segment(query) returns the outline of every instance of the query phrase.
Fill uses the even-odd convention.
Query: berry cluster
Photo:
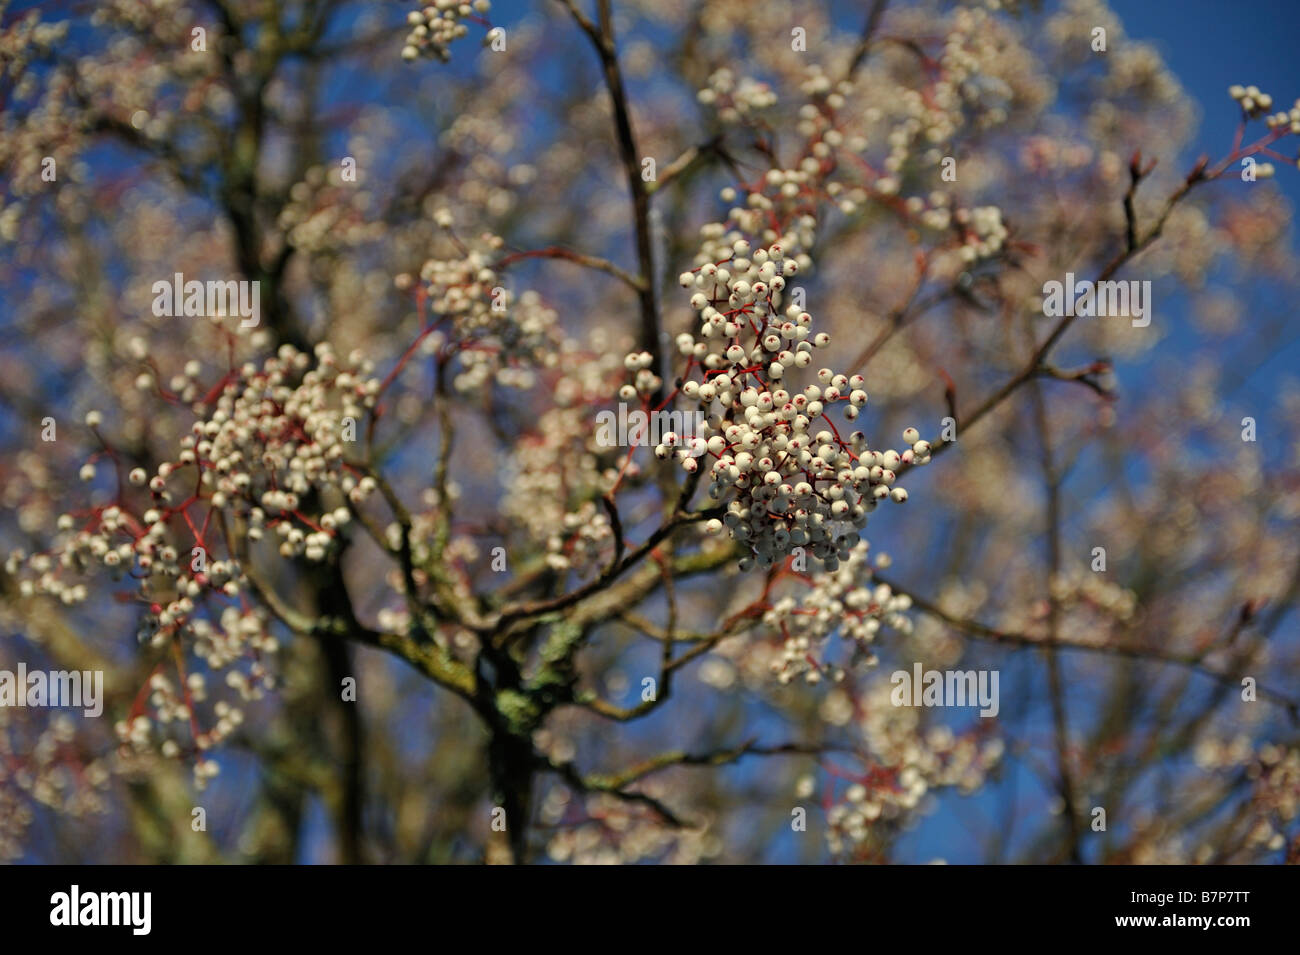
[[[1272,107],[1273,101],[1271,95],[1261,92],[1257,86],[1252,85],[1244,87],[1237,83],[1229,87],[1229,95],[1238,102],[1244,114],[1251,119],[1266,115]],[[1274,118],[1270,116],[1270,127]]]
[[[341,167],[314,166],[308,169],[303,179],[290,187],[288,199],[277,218],[277,225],[295,249],[315,253],[324,253],[341,250],[382,237],[383,225],[370,219],[370,194],[353,183],[344,180]]]
[[[667,827],[651,809],[608,794],[596,793],[575,796],[557,786],[547,793],[540,808],[541,818],[554,829],[545,850],[552,862],[603,865],[655,862],[668,865],[699,864],[719,855],[723,842],[710,826],[708,817],[700,820],[700,825]],[[657,800],[673,795],[673,787],[664,781],[651,780],[641,785],[646,794]]]
[[[930,791],[952,787],[966,794],[980,788],[1005,751],[1005,743],[982,726],[961,734],[944,725],[922,727],[919,708],[893,706],[890,700],[891,684],[881,677],[845,713],[855,715],[864,743],[862,752],[869,760],[860,773],[837,768],[833,776],[848,783],[828,812],[828,843],[832,853],[857,855],[870,850],[874,831],[883,825],[894,825],[910,816]],[[806,776],[797,786],[796,794],[804,799],[813,794],[815,780]],[[844,692],[838,688],[831,693],[840,697]]]
[[[1297,99],[1289,111],[1283,110],[1271,115],[1266,118],[1266,125],[1271,129],[1284,129],[1294,134],[1300,134],[1300,99]]]
[[[819,683],[824,676],[838,683],[846,675],[838,665],[818,661],[827,638],[835,631],[865,648],[873,642],[883,624],[903,634],[911,633],[911,620],[904,614],[911,606],[911,598],[904,594],[895,594],[888,585],[870,582],[871,568],[868,562],[869,542],[858,541],[838,569],[813,576],[798,598],[787,596],[777,601],[762,616],[763,627],[785,638],[781,656],[770,664],[780,683],[787,683],[802,673],[809,684]],[[874,654],[866,650],[867,666],[877,663]],[[877,559],[877,566],[888,566],[888,557],[882,554]]]
[[[931,447],[914,428],[906,428],[904,449],[871,449],[862,431],[842,437],[831,412],[853,421],[868,402],[865,378],[822,367],[802,389],[789,380],[812,365],[815,350],[828,348],[831,336],[817,330],[799,295],[785,296],[793,277],[811,272],[820,201],[836,193],[825,180],[835,168],[834,150],[841,142],[830,111],[843,104],[843,96],[813,75],[808,82],[821,104],[808,104],[801,113],[801,131],[813,142],[793,167],[772,167],[755,182],[723,189],[721,198],[732,205],[725,221],[704,224],[694,268],[678,276],[700,323],[695,333],[679,333],[674,344],[687,365],[676,392],[706,415],[705,424],[689,437],[666,433],[654,451],[660,459],[675,455],[688,474],[707,468],[711,498],[726,502],[725,515],[704,525],[709,533],[728,532],[751,549],[740,568],[768,567],[805,546],[832,571],[852,552],[869,513],[883,500],[906,501],[907,490],[894,486],[900,466],[928,463]],[[735,80],[726,69],[715,72],[699,98],[744,112],[770,105],[774,98],[762,84]],[[996,208],[957,211],[975,238],[967,244],[973,256],[994,253],[1006,235]],[[635,379],[620,390],[623,400],[648,399],[660,385],[648,353],[631,353],[624,364]]]
[[[567,338],[560,349],[564,373],[549,385],[555,406],[542,414],[534,431],[515,446],[506,473],[510,484],[500,507],[512,526],[521,528],[531,540],[545,543],[548,564],[555,570],[587,570],[595,565],[612,542],[612,526],[596,499],[612,490],[620,479],[634,482],[642,472],[626,448],[617,461],[610,460],[610,449],[600,447],[591,428],[590,408],[605,399],[620,373],[617,348],[625,343],[612,341],[604,330],[597,329],[586,351]],[[652,391],[658,387],[658,378],[643,379],[638,358],[638,383]]]
[[[564,407],[549,410],[538,420],[538,434],[519,444],[511,456],[508,491],[502,503],[502,514],[533,541],[544,542],[548,563],[554,570],[586,569],[597,559],[604,545],[612,541],[612,530],[606,514],[594,501],[617,480],[617,469],[603,467],[596,453],[579,441],[588,429],[590,417],[582,407]]]
[[[506,387],[525,389],[535,384],[534,367],[555,368],[560,337],[555,311],[545,306],[539,294],[531,289],[517,295],[505,286],[494,261],[504,244],[501,238],[486,232],[469,247],[457,241],[458,255],[449,259],[431,258],[424,263],[420,275],[432,314],[453,323],[449,333],[440,329],[426,339],[424,346],[430,353],[444,347],[458,356],[460,366],[452,382],[456,390],[462,393],[478,392],[493,383]]]
[[[177,459],[161,463],[152,477],[139,467],[130,471],[114,503],[83,514],[66,513],[57,520],[58,536],[52,551],[28,556],[16,550],[6,563],[23,596],[51,595],[70,605],[85,601],[88,588],[77,578],[103,567],[115,580],[133,579],[138,600],[145,608],[138,640],[158,649],[180,641],[213,672],[226,671],[225,683],[243,700],[259,699],[275,682],[265,660],[278,649],[264,613],[246,600],[249,582],[231,539],[254,542],[273,535],[281,556],[322,562],[334,548],[339,529],[351,521],[350,505],[361,504],[377,486],[346,462],[346,449],[382,387],[358,352],[343,359],[322,343],[312,357],[287,345],[260,366],[250,363],[231,371],[205,395],[190,402],[200,418],[181,441]],[[206,732],[198,728],[193,706],[203,694],[204,676],[190,674],[182,701],[160,674],[153,678],[151,700],[158,725],[189,721],[198,750],[217,744],[237,726],[243,715],[223,700],[215,703],[216,724]],[[155,720],[139,714],[118,730],[123,741],[139,747],[149,743]],[[148,505],[134,501],[129,486],[147,487]],[[185,392],[196,392],[195,368],[186,368]],[[82,479],[94,480],[98,469],[90,462],[82,468]],[[213,764],[198,763],[199,779],[212,775]],[[215,546],[220,531],[226,556],[218,556]],[[101,416],[91,411],[87,424],[98,428]],[[164,754],[181,754],[175,743]]]
[[[412,61],[423,55],[446,62],[450,59],[449,45],[469,32],[464,20],[487,13],[491,8],[490,0],[474,0],[467,2],[460,0],[435,0],[435,2],[407,14],[407,22],[411,28],[401,52],[402,59]]]
[[[727,125],[736,125],[752,118],[760,111],[774,105],[778,98],[767,84],[745,76],[737,82],[731,70],[723,66],[708,77],[708,86],[697,92],[697,101],[703,105],[716,109],[720,121]]]
[[[804,249],[812,245],[814,220],[806,214],[783,236],[756,248],[738,232],[719,222],[705,227],[698,267],[680,276],[680,285],[693,291],[690,302],[702,323],[697,337],[683,332],[676,340],[678,351],[703,375],[682,381],[681,393],[709,415],[706,429],[678,448],[666,441],[655,450],[661,458],[675,452],[689,473],[707,465],[712,498],[728,500],[725,516],[705,526],[713,534],[725,528],[754,551],[741,565],[767,567],[805,545],[832,571],[856,544],[856,536],[835,529],[837,523],[862,529],[870,512],[886,497],[902,503],[907,491],[893,486],[902,463],[926,464],[931,448],[911,427],[903,435],[910,446],[902,450],[870,450],[861,431],[843,439],[827,412],[839,405],[846,420],[855,419],[868,400],[864,378],[820,369],[816,384],[786,387],[786,373],[811,366],[814,350],[829,346],[829,334],[813,331],[811,315],[793,303],[783,307],[782,294],[789,278],[812,265]],[[810,177],[806,171],[772,171],[762,186],[777,193],[776,199],[753,193],[767,202],[749,202],[752,210],[794,198]],[[707,456],[698,456],[697,442],[706,442]],[[733,219],[748,219],[743,210],[732,210]]]
[[[1062,605],[1082,605],[1097,610],[1122,622],[1131,621],[1137,612],[1138,600],[1134,592],[1083,567],[1076,566],[1053,576],[1049,584],[1053,598]]]
[[[1245,838],[1249,844],[1277,852],[1287,847],[1289,832],[1300,813],[1300,748],[1269,742],[1257,747],[1250,737],[1243,733],[1231,739],[1207,738],[1200,741],[1195,750],[1196,763],[1201,770],[1214,771],[1250,782],[1248,829]],[[1297,850],[1293,843],[1291,850],[1293,856]]]
[[[88,755],[83,741],[78,735],[78,720],[68,713],[54,712],[48,720],[33,720],[33,711],[5,706],[0,708],[0,860],[9,861],[21,858],[28,847],[24,846],[24,834],[36,817],[34,804],[73,818],[82,818],[107,812],[111,804],[112,759]]]

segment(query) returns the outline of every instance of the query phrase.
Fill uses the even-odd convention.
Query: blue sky
[[[1231,84],[1255,85],[1272,94],[1279,108],[1289,107],[1300,92],[1300,56],[1296,49],[1297,30],[1300,26],[1300,4],[1292,0],[1263,0],[1246,5],[1232,0],[1113,0],[1112,6],[1121,19],[1129,36],[1153,43],[1190,94],[1202,105],[1202,123],[1196,142],[1212,159],[1222,155],[1236,128],[1239,112],[1225,91]],[[1278,185],[1293,203],[1300,201],[1300,175],[1279,168]]]

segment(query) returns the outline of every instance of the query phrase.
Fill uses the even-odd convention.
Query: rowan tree
[[[71,0],[0,4],[0,284],[4,288],[2,669],[102,671],[105,714],[0,705],[0,857],[44,861],[953,861],[1258,862],[1300,858],[1296,597],[1300,590],[1300,389],[1267,366],[1290,341],[1296,270],[1288,205],[1269,178],[1296,161],[1300,108],[1245,84],[1199,108],[1240,114],[1239,133],[1214,156],[1188,155],[1198,108],[1150,44],[1131,38],[1104,3],[587,0],[365,3],[348,0]],[[899,697],[899,673],[996,673],[996,716]]]

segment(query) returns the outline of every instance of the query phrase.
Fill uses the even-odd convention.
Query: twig
[[[1048,634],[1043,650],[1046,662],[1059,787],[1063,802],[1069,857],[1074,864],[1082,864],[1079,826],[1069,748],[1069,732],[1065,690],[1056,645],[1059,638],[1060,602],[1053,587],[1061,569],[1062,555],[1061,528],[1062,521],[1061,478],[1055,461],[1045,403],[1039,382],[1035,380],[1031,385],[1035,422],[1040,444],[1042,469],[1047,490],[1046,510],[1048,561],[1046,588],[1048,603]]]
[[[888,5],[889,0],[875,0],[869,12],[858,42],[845,74],[845,80],[852,80],[858,70],[868,54],[880,21]]]
[[[557,246],[550,246],[544,248],[510,253],[496,263],[496,268],[501,269],[517,261],[532,258],[545,258],[569,261],[588,268],[606,273],[618,279],[637,292],[641,292],[645,284],[644,280],[633,275],[605,259]]]
[[[641,324],[639,338],[640,348],[653,356],[652,368],[664,378],[663,356],[661,348],[658,309],[654,284],[655,271],[650,223],[649,195],[641,179],[639,154],[631,122],[626,91],[617,58],[609,0],[597,0],[599,26],[579,10],[573,0],[557,0],[564,5],[591,42],[601,61],[605,82],[612,104],[618,144],[633,207],[634,229],[640,274],[637,292],[640,308]],[[662,396],[657,393],[651,397],[656,401]]]
[[[1074,309],[1069,308],[1047,337],[1034,351],[1030,359],[1021,370],[978,405],[973,411],[959,419],[959,429],[965,431],[989,414],[1020,387],[1037,375],[1047,356],[1071,326],[1077,316]],[[1170,195],[1153,227],[1131,247],[1127,245],[1103,268],[1095,281],[1100,282],[1109,279],[1127,262],[1152,244],[1161,234],[1172,211],[1195,186],[1206,179],[1205,173],[1206,161],[1202,158],[1179,187]],[[938,455],[952,446],[956,439],[949,440],[939,436],[931,444],[931,456]],[[895,472],[900,477],[915,465],[903,464]]]
[[[1041,637],[994,627],[973,619],[961,618],[944,610],[936,604],[876,573],[873,577],[896,593],[906,595],[919,611],[942,621],[976,639],[1015,648],[1040,648],[1045,644]],[[1153,649],[1112,644],[1097,644],[1058,640],[1055,645],[1059,649],[1114,656],[1141,661],[1185,667],[1220,682],[1239,687],[1241,675],[1222,671],[1206,665],[1203,661],[1205,654],[1175,654]],[[1260,698],[1268,700],[1285,709],[1294,722],[1300,722],[1300,701],[1257,682],[1256,688]]]

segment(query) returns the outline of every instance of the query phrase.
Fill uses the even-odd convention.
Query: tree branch
[[[617,58],[609,0],[597,0],[599,27],[579,10],[573,0],[557,0],[564,5],[591,42],[601,61],[605,83],[611,99],[618,145],[632,203],[635,239],[640,272],[637,291],[640,308],[639,346],[653,357],[652,367],[661,378],[666,378],[661,347],[652,239],[651,235],[649,194],[641,178],[641,157],[636,145],[625,86]],[[651,399],[656,404],[662,396],[662,386]]]

